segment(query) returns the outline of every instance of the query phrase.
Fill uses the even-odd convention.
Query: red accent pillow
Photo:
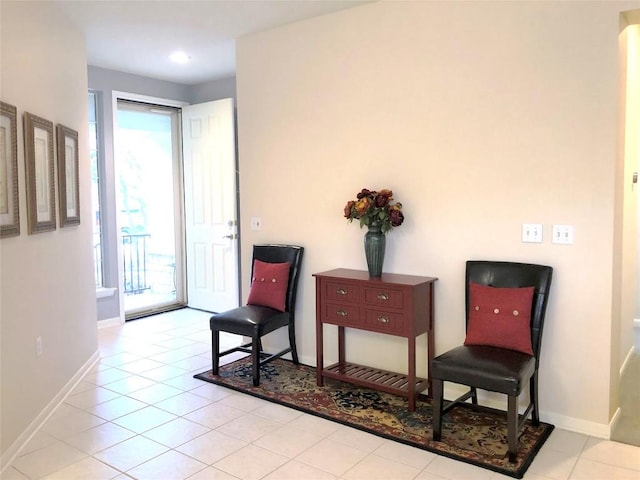
[[[519,351],[533,356],[530,323],[534,287],[512,288],[498,288],[478,284],[470,282],[469,319],[464,345],[483,345],[494,346]]]
[[[282,312],[285,312],[285,301],[289,277],[290,263],[268,263],[257,260],[254,260],[252,284],[247,302],[249,304],[269,307]]]

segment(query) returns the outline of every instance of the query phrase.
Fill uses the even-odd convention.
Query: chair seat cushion
[[[248,336],[262,335],[288,324],[290,317],[288,312],[281,312],[269,307],[253,305],[247,305],[213,315],[210,319],[210,329]]]
[[[523,388],[535,371],[535,357],[517,351],[488,346],[460,346],[434,358],[431,365],[430,377],[509,395],[519,395]]]

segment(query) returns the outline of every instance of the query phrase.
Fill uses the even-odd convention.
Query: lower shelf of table
[[[342,364],[338,363],[332,365],[324,368],[321,372],[322,377],[335,379],[373,389],[406,397],[410,395],[409,391],[410,381],[409,377],[406,375],[365,366],[346,362]],[[415,396],[424,390],[428,387],[428,380],[416,377],[414,380],[415,387],[413,391]]]

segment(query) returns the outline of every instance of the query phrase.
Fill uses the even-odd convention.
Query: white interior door
[[[188,306],[213,312],[218,312],[237,307],[239,303],[238,250],[237,220],[235,128],[233,99],[225,99],[182,108],[185,187],[185,230],[187,273],[187,286]]]

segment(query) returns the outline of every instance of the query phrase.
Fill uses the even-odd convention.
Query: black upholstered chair
[[[467,338],[464,345],[453,349],[433,359],[429,376],[433,383],[433,441],[441,441],[443,415],[458,403],[471,399],[473,404],[478,404],[476,388],[508,395],[507,416],[507,437],[509,462],[516,462],[518,434],[531,412],[533,425],[539,425],[538,392],[538,372],[541,341],[546,309],[552,277],[552,268],[548,266],[507,262],[483,261],[468,261],[466,265],[466,316]],[[530,328],[532,354],[496,346],[480,344],[469,344],[469,317],[481,308],[482,301],[471,303],[471,292],[490,290],[476,285],[506,289],[528,287],[533,287]],[[465,385],[471,388],[468,392],[444,406],[443,397],[443,385],[445,381]],[[523,415],[519,419],[518,410],[518,398],[528,382],[530,402]],[[523,314],[514,308],[506,309],[504,314],[513,315],[512,320]],[[499,314],[499,308],[488,307],[486,318],[491,318],[492,313]]]
[[[252,266],[251,270],[252,288],[247,305],[213,315],[210,319],[210,326],[212,334],[212,374],[217,375],[219,371],[220,357],[238,351],[252,354],[252,366],[253,384],[258,387],[260,380],[260,366],[291,352],[293,362],[297,364],[298,360],[295,339],[295,309],[297,288],[304,248],[293,245],[269,245],[254,245]],[[289,264],[282,280],[286,283],[286,290],[282,284],[282,297],[279,302],[272,290],[264,290],[257,296],[257,287],[261,287],[260,281],[268,288],[273,285],[277,285],[275,275],[264,275],[260,278],[255,278],[256,268],[260,269],[265,263],[267,268]],[[272,354],[262,351],[261,337],[275,330],[288,325],[289,347],[281,351]],[[219,353],[219,335],[220,331],[251,337],[251,342]]]

